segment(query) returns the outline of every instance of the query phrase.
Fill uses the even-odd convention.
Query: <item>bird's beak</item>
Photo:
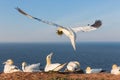
[[[53,52],[52,52],[49,54],[50,58],[53,54]]]
[[[6,64],[6,62],[3,62],[3,64]]]

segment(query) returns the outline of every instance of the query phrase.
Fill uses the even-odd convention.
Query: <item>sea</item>
[[[113,64],[115,64],[120,65],[120,42],[77,42],[76,47],[77,48],[76,51],[74,51],[70,43],[0,43],[0,72],[3,72],[4,66],[3,62],[4,62],[9,59],[12,59],[14,61],[14,65],[19,66],[17,67],[21,69],[21,63],[24,62],[28,62],[26,63],[31,64],[40,63],[41,67],[40,65],[41,70],[45,70],[44,69],[46,62],[46,56],[51,53],[53,53],[52,59],[52,63],[67,63],[71,61],[78,61],[80,64],[80,68],[84,70],[85,70],[87,66],[90,66],[92,68],[103,68],[101,69],[108,71],[106,72],[110,72],[111,69]]]

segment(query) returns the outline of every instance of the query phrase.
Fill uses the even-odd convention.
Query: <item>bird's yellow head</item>
[[[62,28],[60,27],[58,28],[56,33],[59,35],[62,35],[63,33]]]
[[[88,66],[86,69],[88,71],[92,70],[90,69],[92,68]]]
[[[26,66],[28,64],[26,62],[22,62],[22,66]]]
[[[91,67],[88,66],[85,71],[86,71],[87,74],[91,73]]]
[[[113,64],[112,67],[112,69],[117,69],[119,67],[115,64]]]
[[[12,59],[8,59],[7,61],[2,64],[5,64],[12,65],[14,63]]]

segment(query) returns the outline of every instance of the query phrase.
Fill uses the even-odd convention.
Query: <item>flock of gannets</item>
[[[76,50],[76,33],[80,31],[85,32],[87,32],[98,29],[102,24],[103,23],[99,20],[96,20],[94,24],[80,27],[72,28],[71,27],[67,28],[62,26],[55,23],[50,22],[37,18],[30,15],[25,12],[19,8],[16,8],[20,13],[26,16],[31,19],[35,19],[36,20],[47,24],[52,25],[57,27],[57,34],[59,35],[63,35],[63,32],[70,40],[74,50]]]
[[[77,61],[71,61],[68,63],[62,63],[64,64],[56,63],[52,63],[51,60],[53,53],[50,53],[46,58],[46,65],[44,69],[44,71],[40,70],[40,63],[33,64],[29,65],[25,62],[22,63],[22,70],[20,70],[16,65],[15,67],[14,63],[12,59],[9,59],[2,64],[6,64],[4,65],[4,69],[3,72],[6,73],[21,72],[52,72],[50,71],[55,72],[61,72],[61,68],[62,70],[65,66],[66,64],[66,67],[64,71],[62,72],[78,72],[82,70],[83,72],[81,73],[92,74],[90,73],[95,73],[106,72],[104,70],[100,68],[98,69],[91,69],[91,67],[87,67],[86,70],[83,71],[80,67],[80,63]],[[115,64],[112,66],[111,73],[111,74],[120,75],[120,67]]]
[[[102,24],[103,23],[99,20],[96,20],[94,23],[94,24],[81,27],[73,28],[66,28],[62,26],[51,22],[45,21],[41,19],[39,19],[28,14],[19,8],[16,8],[20,13],[32,19],[34,19],[47,24],[52,25],[57,27],[57,33],[58,35],[62,35],[64,33],[70,40],[74,50],[76,50],[76,33],[80,31],[86,32],[98,29]],[[70,61],[68,64],[67,63],[62,64],[58,63],[52,63],[51,60],[53,53],[50,53],[46,58],[46,65],[44,69],[44,72],[55,71],[60,71],[63,67],[67,64],[67,65],[65,71],[63,72],[76,72],[81,70],[80,67],[80,63],[77,61]],[[16,66],[15,66],[13,61],[12,59],[8,59],[7,61],[2,64],[6,64],[4,65],[4,69],[3,72],[6,73],[21,72],[43,72],[40,69],[40,63],[33,64],[29,65],[25,62],[22,63],[22,70],[21,70]],[[99,73],[103,71],[100,67],[100,69],[91,69],[91,67],[87,67],[85,71],[83,71],[87,74],[94,73]],[[111,74],[115,74],[116,75],[120,74],[120,67],[115,64],[113,66],[112,65]]]

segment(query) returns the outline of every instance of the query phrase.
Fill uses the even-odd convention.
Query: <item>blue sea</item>
[[[74,51],[70,43],[0,43],[0,72],[3,72],[4,64],[1,64],[8,59],[12,59],[13,60],[15,65],[17,65],[21,70],[21,63],[24,61],[28,63],[28,64],[39,63],[41,64],[41,69],[44,69],[46,62],[46,57],[49,53],[53,52],[54,53],[52,57],[52,62],[55,63],[65,63],[71,61],[76,61],[76,60],[80,62],[80,66],[83,70],[88,66],[92,67],[93,68],[101,68],[108,71],[108,73],[111,69],[112,64],[116,64],[120,65],[120,42],[80,42],[79,44],[78,42],[76,46],[78,50]]]

